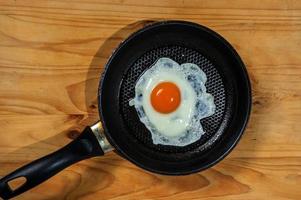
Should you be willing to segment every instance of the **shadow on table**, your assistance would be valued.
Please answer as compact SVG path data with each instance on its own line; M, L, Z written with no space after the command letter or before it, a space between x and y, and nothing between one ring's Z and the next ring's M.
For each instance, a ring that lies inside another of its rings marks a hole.
M113 51L117 48L119 44L134 32L140 29L149 24L155 22L151 20L145 20L143 21L139 21L128 25L121 29L116 32L110 37L102 44L93 58L88 72L86 82L85 89L86 105L88 113L93 115L98 114L98 103L97 98L99 82L102 71L103 72L105 65Z

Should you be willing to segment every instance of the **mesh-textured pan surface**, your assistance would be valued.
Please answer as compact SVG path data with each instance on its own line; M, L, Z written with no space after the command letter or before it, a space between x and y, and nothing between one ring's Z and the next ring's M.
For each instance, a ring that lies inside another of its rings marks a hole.
M213 138L214 140L218 139L217 131L221 124L225 115L226 97L226 90L224 86L222 78L213 64L206 58L198 52L192 49L180 46L165 46L149 51L143 55L137 60L134 63L124 75L123 81L121 86L120 95L120 111L124 121L130 134L140 143L141 143L152 151L169 154L178 153L184 153L188 151L192 151L197 148L204 147L208 148L214 143ZM160 57L168 57L174 60L180 64L189 62L197 65L207 74L207 80L206 84L207 92L213 95L216 108L215 114L210 117L201 120L202 125L205 133L199 140L189 145L183 147L179 147L162 145L154 145L152 141L151 135L143 123L141 123L134 107L129 107L129 101L135 96L135 86L136 82L142 73L156 62Z

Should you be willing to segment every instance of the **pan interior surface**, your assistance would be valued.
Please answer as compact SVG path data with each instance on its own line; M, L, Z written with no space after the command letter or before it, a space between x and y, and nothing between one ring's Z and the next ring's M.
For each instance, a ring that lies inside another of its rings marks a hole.
M226 99L226 93L221 76L211 62L202 55L196 51L185 47L177 46L167 46L154 49L144 54L131 66L124 76L120 92L120 103L121 113L130 135L140 144L142 143L145 147L149 148L149 151L159 156L165 156L168 160L178 159L179 153L183 153L181 158L190 157L192 153L199 153L210 147L219 137L222 131L223 130L218 131L223 120L225 115ZM141 74L160 58L168 57L180 64L185 63L193 63L199 66L206 74L208 80L206 83L207 92L213 95L216 108L215 113L210 117L201 120L202 125L205 133L197 142L183 147L164 145L154 145L150 133L140 121L134 107L129 106L129 102L135 95L135 85Z
M169 22L162 22L146 27L132 35L117 48L107 64L99 89L100 116L104 125L105 133L109 140L120 154L144 169L158 173L171 175L188 174L205 169L215 164L228 154L238 141L244 129L248 119L251 103L251 91L248 77L244 65L236 52L228 42L211 30L202 26L187 22L171 21ZM207 79L206 86L207 92L213 95L217 111L211 116L201 120L205 133L199 140L189 145L182 147L163 145L154 145L150 133L140 120L134 107L129 107L129 101L135 96L135 84L143 72L150 67L161 57L168 57L179 63L193 63L197 65L206 73Z

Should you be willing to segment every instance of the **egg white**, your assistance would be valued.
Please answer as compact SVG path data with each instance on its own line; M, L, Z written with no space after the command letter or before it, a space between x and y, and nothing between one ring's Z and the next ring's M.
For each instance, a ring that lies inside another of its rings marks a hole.
M160 58L154 65L143 73L138 80L135 87L135 97L130 101L130 105L134 105L140 120L147 128L151 132L153 143L156 144L180 146L184 146L192 143L198 140L204 133L200 120L213 114L215 110L214 100L211 94L206 93L205 83L207 79L206 75L197 65L190 63L186 63L181 65L169 58ZM179 107L174 112L166 114L159 113L152 107L150 99L152 90L161 82L171 82L177 85L181 93L181 101Z

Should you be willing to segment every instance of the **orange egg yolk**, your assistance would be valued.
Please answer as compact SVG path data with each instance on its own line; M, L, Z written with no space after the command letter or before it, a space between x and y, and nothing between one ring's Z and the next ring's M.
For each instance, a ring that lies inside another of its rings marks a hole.
M179 107L181 100L181 96L179 88L174 83L170 82L164 82L160 83L152 90L151 95L151 103L154 109L159 112L165 114L170 113L174 111Z

